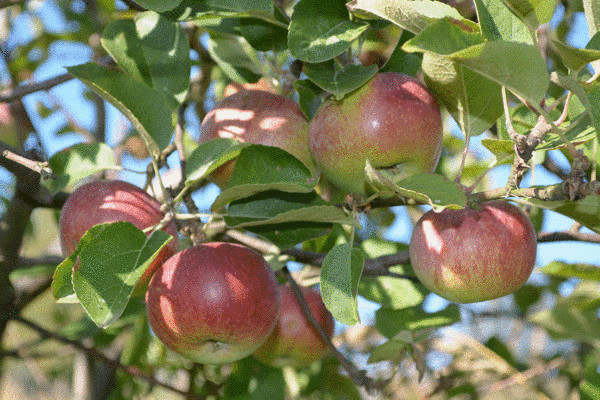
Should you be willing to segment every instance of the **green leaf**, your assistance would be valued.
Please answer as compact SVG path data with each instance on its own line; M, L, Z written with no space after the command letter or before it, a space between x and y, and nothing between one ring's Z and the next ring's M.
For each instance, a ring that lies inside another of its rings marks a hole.
M532 198L528 199L521 198L516 201L521 203L543 208L562 214L578 222L597 233L600 233L600 195L590 195L580 200L574 201L570 200L558 201L545 201Z
M590 38L594 37L600 29L600 4L595 0L584 0L582 1Z
M534 104L539 104L546 94L549 84L549 76L546 64L536 47L525 43L507 42L498 40L474 45L459 51L451 52L457 48L448 46L441 49L431 41L417 40L418 35L403 46L406 51L434 52L443 50L445 55L459 64L508 89Z
M419 33L429 25L439 19L446 17L454 18L461 21L463 18L455 8L438 1L422 0L352 0L346 5L350 12L362 18L369 18L378 17L389 21L413 33Z
M391 309L399 309L416 306L422 303L425 292L421 286L416 284L409 280L393 277L377 276L363 276L359 285L358 292L361 296L368 300L381 304L383 307ZM407 251L408 247L403 244L386 241L382 239L369 239L361 243L361 248L368 259L391 255L403 251ZM409 265L398 265L388 268L390 272L415 276Z
M174 109L186 99L190 80L190 62L188 37L180 25L153 12L138 13L135 18L135 25L138 38L140 40L144 58L147 64L152 87L165 93L170 97L174 98Z
M458 306L452 304L441 311L432 313L428 313L417 307L394 310L383 308L378 309L375 316L375 325L379 332L388 338L392 338L400 332L405 330L416 331L424 329L437 328L453 324L461 320L460 313Z
M457 184L438 174L426 173L416 173L398 181L393 170L375 169L367 159L365 170L366 182L377 192L381 192L382 197L387 197L390 193L401 198L410 198L424 204L428 204L439 210L446 207L457 208L463 208L466 204L466 196L464 192Z
M514 143L512 140L492 139L482 139L481 141L482 145L486 148L495 156L496 160L496 165L508 164L511 163L515 155L514 147Z
M598 370L598 365L599 359L598 350L594 349L583 356L584 378L579 384L580 400L594 400L600 398L600 374Z
M461 21L449 18L444 18L434 22L428 26L421 32L411 39L404 43L403 50L407 52L419 52L426 51L441 55L450 55L477 45L483 44L485 41L479 29L478 25L468 20Z
M101 40L102 46L121 67L125 71L137 80L151 84L150 74L148 70L148 66L143 53L142 44L137 33L134 21L129 19L117 19L109 23L104 29Z
M591 119L588 114L576 120L578 120L566 128L567 130L563 132L564 137L566 137L568 141L576 145L587 142L593 139L597 136L597 130L591 124ZM544 142L537 146L535 150L550 150L565 147L566 145L562 137L553 132L549 132L544 138Z
M437 100L442 102L445 107L460 126L464 134L470 137L478 135L484 132L494 125L503 112L503 107L501 91L501 85L445 57L430 53L424 53L422 67L428 88L434 92Z
M309 375L309 380L308 385L304 385L300 393L302 397L308 399L335 400L361 400L363 397L354 382L347 376L341 373L340 363L335 357L327 357L321 360L319 370ZM298 382L306 375L299 375L297 381Z
M252 357L247 357L234 364L231 373L228 377L224 387L224 398L231 400L260 400L265 399L284 400L286 391L286 382L281 368L275 368L269 367L259 362Z
M558 39L555 34L551 34L549 42L550 46L559 56L564 65L571 70L578 71L585 67L587 64L600 59L600 50L594 49L583 49L572 47Z
M242 150L236 161L233 173L227 187L217 198L212 206L212 210L218 210L233 201L248 197L261 192L273 190L298 193L307 193L313 190L315 183L311 173L303 163L287 152L276 147L257 145L250 145Z
M118 222L100 225L96 231L96 235L80 249L78 244L79 267L73 272L73 286L80 302L91 318L98 326L103 327L110 325L122 314L137 282L163 246L172 238L169 234L161 230L153 232L149 237L129 222Z
M186 165L186 186L191 186L207 177L217 168L238 156L242 149L249 144L239 142L233 139L225 138L216 138L209 141L199 144L192 152L189 156Z
M323 90L308 79L303 79L294 81L294 89L298 92L299 100L299 106L309 122L316 113L323 100L322 94Z
M404 30L397 44L389 58L379 71L380 73L385 72L397 72L406 74L412 76L417 76L421 68L422 57L418 54L405 52L402 48L403 44L413 36L413 34Z
M533 323L546 329L551 336L557 339L574 339L590 345L596 347L600 344L600 323L595 309L581 309L568 304L564 305L556 305L550 309L537 312L528 318Z
M58 303L77 303L77 299L73 287L72 278L73 268L76 262L76 256L73 255L64 259L56 268L54 272L51 287L53 295L57 302Z
M287 41L288 31L285 26L276 25L269 21L257 18L239 18L239 30L241 34L251 45L254 48L261 51L282 51L287 49ZM286 17L281 15L278 7L276 16L282 24L287 25Z
M305 67L305 73L308 78L319 87L324 90L333 94L337 100L342 98L347 94L359 88L371 79L377 72L377 66L373 66L348 65L339 70L334 65L334 61L329 61L324 63L314 64L307 64Z
M354 224L354 219L340 208L329 205L314 192L304 193L289 193L277 191L267 191L231 203L224 218L228 226L237 228L271 224L284 224L294 222L308 222Z
M239 36L215 32L211 32L208 42L207 49L213 59L219 66L224 73L232 80L239 83L251 82L255 82L262 76L267 74L267 70L265 64L259 60L255 49L243 38Z
M271 14L273 13L273 0L203 0L202 3L209 8L217 10L226 10L240 12L251 10L260 11ZM193 0L192 2L197 2L197 0Z
M529 28L533 31L536 30L539 25L548 23L553 16L557 0L503 0L507 7L521 20L526 23Z
M360 322L357 305L357 294L358 286L364 265L364 260L361 251L352 247L347 242L336 246L328 253L323 261L321 272L320 286L321 294L324 303L336 320L343 324L352 325Z
M152 156L157 157L162 149L166 147L171 140L173 129L172 118L168 102L162 93L150 87L144 83L133 79L123 73L92 63L88 63L68 68L69 72L95 92L113 105L129 119L140 134Z
M594 82L590 84L584 84L573 78L573 77L553 72L550 78L552 82L559 86L572 92L576 97L576 99L572 99L570 109L569 117L574 120L574 115L570 114L576 109L581 109L581 105L588 112L590 117L592 120L592 124L600 133L600 114L596 108L599 105L598 100L595 96L588 96L588 93L593 93L597 91L598 85ZM576 114L579 114L583 111L579 110ZM592 104L593 99L596 103ZM574 101L579 99L579 102Z
M282 250L289 249L308 240L313 239L328 234L332 229L332 224L328 223L300 222L289 222L282 224L273 224L247 227L247 230L256 234L274 244Z
M545 97L549 84L549 76L546 64L536 47L522 43L498 41L493 41L453 54L452 58L466 67L503 86L536 105Z
M293 57L311 63L317 63L329 60L339 55L348 49L353 41L368 29L369 25L364 23L358 23L350 21L344 0L330 0L326 2L319 0L300 0L294 7L289 27L288 40L288 46Z
M182 0L136 0L137 4L145 8L158 12L167 11L171 10L176 7L180 4Z
M258 18L266 21L272 24L286 28L287 24L280 22L274 13L273 0L228 0L224 1L218 0L183 0L178 7L163 14L170 19L180 21L192 21L201 27L206 23L212 24L216 21L225 18Z
M591 280L600 281L600 269L598 266L587 264L573 264L557 261L553 261L545 266L537 269L537 271L553 276Z
M370 364L385 361L389 361L397 363L401 362L405 357L407 352L411 347L413 341L411 333L406 331L401 331L394 337L374 348L366 362Z
M502 0L475 0L479 22L484 37L488 40L501 40L525 43L530 44L534 44L531 33L527 26L508 9Z
M545 290L543 286L537 286L526 284L518 289L513 295L515 303L520 310L523 315L527 314L529 308L539 301L542 295Z
M595 81L589 85L585 87L587 102L589 102L589 106L588 110L592 119L596 132L598 138L600 141L600 83L597 81ZM587 109L587 104L583 103L585 104Z
M111 169L117 165L114 156L112 149L104 143L81 143L73 145L69 148L54 154L49 161L49 165L55 176L55 178L43 183L54 193L63 190L71 191L78 182L91 175Z

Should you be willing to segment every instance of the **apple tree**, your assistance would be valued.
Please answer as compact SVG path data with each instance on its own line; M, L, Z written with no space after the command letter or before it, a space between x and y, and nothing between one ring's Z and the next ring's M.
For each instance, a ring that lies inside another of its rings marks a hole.
M1 398L321 399L504 398L600 399L600 165L600 7L595 0L448 0L221 0L53 0L0 0L0 381Z

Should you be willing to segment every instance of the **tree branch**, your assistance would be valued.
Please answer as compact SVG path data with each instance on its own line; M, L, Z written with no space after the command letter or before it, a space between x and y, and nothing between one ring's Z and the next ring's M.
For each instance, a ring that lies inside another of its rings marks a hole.
M8 91L7 93L0 95L0 102L9 102L18 99L35 92L48 90L58 85L74 79L74 76L69 73L65 73L43 81L15 87ZM109 66L114 66L115 64L112 58L107 56L100 59L97 61L101 64Z
M547 232L541 232L537 234L538 239L538 243L543 243L563 241L573 241L595 243L600 243L600 235L591 233L585 233L577 231L573 231L569 231Z

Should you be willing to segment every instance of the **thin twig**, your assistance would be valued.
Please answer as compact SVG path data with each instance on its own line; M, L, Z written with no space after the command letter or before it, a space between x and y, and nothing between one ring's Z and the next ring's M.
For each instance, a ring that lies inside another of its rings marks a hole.
M508 378L495 383L488 388L487 393L503 390L516 384L522 384L535 377L548 373L552 370L560 368L566 365L566 360L562 358L556 358L546 364L542 364L513 375Z
M381 386L380 383L367 376L365 371L361 370L350 361L335 347L330 338L312 314L301 289L292 276L286 266L281 270L287 279L304 315L309 322L318 333L321 338L328 347L333 353L355 384L365 387L370 392Z
M600 235L592 233L588 233L572 231L559 231L557 232L541 232L537 234L538 243L543 243L563 241L572 241L592 243L600 243Z
M32 83L16 87L3 94L0 94L0 102L9 102L18 99L35 92L48 90L58 85L74 79L74 76L69 73L65 73L40 82ZM114 66L114 60L110 57L106 56L98 60L98 63L108 66Z
M253 236L248 235L238 230L229 229L225 231L226 235L235 240L239 242L264 254L280 254L280 249L275 245L269 242Z
M0 95L0 102L7 102L19 99L29 94L50 89L55 86L74 79L73 74L65 73L41 82L33 83L17 87L11 90L7 93L3 95Z
M549 154L547 154L542 164L543 167L547 170L555 175L562 180L566 180L568 176L568 172L564 171L552 158Z

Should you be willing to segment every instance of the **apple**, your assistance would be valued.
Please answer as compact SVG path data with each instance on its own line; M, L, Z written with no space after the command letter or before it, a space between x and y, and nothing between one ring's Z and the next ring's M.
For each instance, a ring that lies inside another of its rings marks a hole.
M220 364L233 362L251 354L267 339L277 322L280 309L280 291L273 272L261 255L246 247L237 244L214 242L191 247L179 252L167 260L151 279L146 296L149 323L156 336L169 348L196 362L206 364Z
M218 137L235 139L242 142L278 147L288 152L300 160L312 171L314 167L308 145L308 134L309 124L297 103L283 96L262 90L242 90L225 98L212 109L205 117L202 123L200 137L201 143ZM218 168L211 176L212 180L224 189L232 175L235 159Z
M281 286L281 311L277 325L267 340L253 355L260 361L271 366L278 367L290 366L298 368L310 365L314 361L321 359L328 350L327 345L304 315L290 286ZM330 338L333 334L335 325L334 318L324 305L318 291L308 287L302 287L302 292L311 313Z
M86 183L74 190L67 199L62 209L59 222L60 238L62 253L66 257L74 252L79 241L86 231L98 224L111 222L126 221L131 223L142 230L157 224L163 219L164 214L160 209L161 204L147 193L138 187L128 182L117 180L109 181L99 180ZM151 263L138 282L137 287L145 286L152 275L164 261L178 250L177 229L173 220L163 229L174 237L161 251L156 259Z
M441 115L436 101L422 84L414 78L400 73L386 72L378 74L359 89L340 100L328 100L320 106L310 124L309 135L309 146L315 163L331 183L346 192L364 196L366 193L364 185L364 169L367 158L376 169L399 166L408 172L430 172L434 170L440 154L443 136Z
M12 114L11 107L9 103L0 103L0 141L13 147L19 147L19 142L17 124Z
M137 134L134 134L127 137L124 144L126 151L130 154L137 159L147 159L150 155L146 146L141 136Z
M254 83L244 83L232 82L226 85L223 92L223 96L226 97L234 94L243 90L261 90L269 92L276 93L276 90L272 83L262 77L261 79Z
M427 211L415 225L409 247L409 254L412 266L421 283L430 290L451 301L466 303L476 302L494 299L514 292L522 286L530 276L535 263L537 246L536 233L528 217L517 207L505 201L496 200L480 204L480 209L469 208L461 209L445 209L441 212Z

